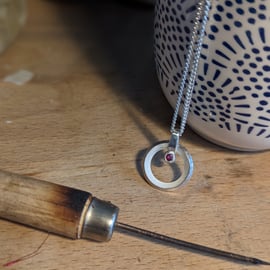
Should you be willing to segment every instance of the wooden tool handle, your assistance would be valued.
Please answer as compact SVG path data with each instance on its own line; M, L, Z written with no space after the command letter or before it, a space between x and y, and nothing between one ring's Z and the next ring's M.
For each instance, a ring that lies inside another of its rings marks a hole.
M80 238L83 226L85 215L92 199L91 193L47 182L7 172L0 171L0 217L6 219L16 222L21 223L43 230L75 239Z

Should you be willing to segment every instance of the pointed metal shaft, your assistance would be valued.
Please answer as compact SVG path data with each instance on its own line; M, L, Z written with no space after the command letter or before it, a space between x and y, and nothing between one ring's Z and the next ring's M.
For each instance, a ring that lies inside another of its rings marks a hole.
M270 265L270 263L259 259L238 254L217 249L185 241L177 239L150 231L139 228L120 222L116 222L115 226L115 230L124 233L130 233L141 237L145 237L153 241L158 241L166 245L170 245L181 248L184 248L192 251L204 253L205 255L209 255L241 263L253 264L258 265Z

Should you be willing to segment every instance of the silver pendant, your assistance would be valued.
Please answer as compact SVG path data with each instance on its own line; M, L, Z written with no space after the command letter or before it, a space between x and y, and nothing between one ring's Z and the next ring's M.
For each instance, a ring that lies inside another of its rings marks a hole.
M191 100L197 74L198 66L200 58L205 29L211 4L210 0L199 0L191 37L187 52L181 80L171 126L171 138L169 142L161 142L151 148L145 156L143 167L146 180L153 186L162 190L172 190L181 186L189 180L193 172L193 161L191 156L185 148L179 144L179 138L183 135L185 128L190 107ZM179 114L180 107L183 102L181 121L178 130L175 128ZM184 96L184 102L181 101Z
M154 187L159 189L168 191L176 189L183 185L190 179L193 172L193 161L192 157L189 153L184 147L179 144L179 133L172 133L170 141L161 142L152 147L147 153L143 162L144 174L147 181L150 184Z

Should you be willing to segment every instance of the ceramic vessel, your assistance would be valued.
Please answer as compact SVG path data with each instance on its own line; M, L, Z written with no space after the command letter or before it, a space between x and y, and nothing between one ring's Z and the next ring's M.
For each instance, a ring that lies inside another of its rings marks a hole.
M24 24L26 19L26 1L24 0L0 0L0 53L2 53L11 43L13 41Z
M210 13L203 42L203 46L188 120L188 124L198 133L209 140L220 145L230 148L249 151L270 149L270 2L266 0L212 0ZM190 38L198 0L157 0L155 11L155 57L159 81L167 99L174 108L178 89Z

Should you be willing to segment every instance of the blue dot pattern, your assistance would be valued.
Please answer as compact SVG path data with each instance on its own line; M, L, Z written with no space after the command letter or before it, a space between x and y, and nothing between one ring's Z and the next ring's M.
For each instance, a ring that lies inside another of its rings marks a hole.
M190 111L204 121L214 123L221 129L232 130L266 138L270 138L270 58L270 29L265 27L270 22L267 16L268 9L267 0L219 0L213 1L206 30L200 62L198 75L196 81ZM155 57L158 75L162 87L169 91L170 96L177 96L188 45L191 37L192 25L195 16L197 0L192 0L157 0L156 6L155 35ZM211 49L211 42L216 42L215 49ZM256 121L252 116L254 108L256 112ZM231 37L230 42L225 38L229 35Z

